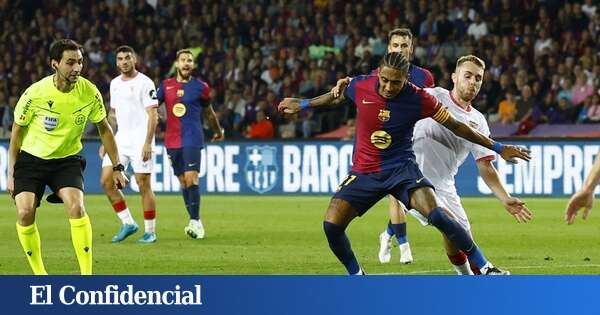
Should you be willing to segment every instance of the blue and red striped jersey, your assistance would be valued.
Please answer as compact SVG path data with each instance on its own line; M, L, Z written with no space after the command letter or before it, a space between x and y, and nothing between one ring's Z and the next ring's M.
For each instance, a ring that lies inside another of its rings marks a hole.
M186 147L193 147L202 148L204 144L203 123L203 109L210 104L209 102L210 87L206 83L199 79L193 77L186 83L179 82L174 78L167 79L161 82L157 93L158 103L165 103L167 115L165 138L165 147L170 149Z
M413 129L417 121L435 115L438 111L443 109L437 100L422 89L409 82L404 87L394 99L386 99L378 93L379 80L377 75L362 75L354 78L344 92L345 97L351 101L357 108L356 129L352 170L359 173L372 173L403 166L409 160L415 158L412 146Z

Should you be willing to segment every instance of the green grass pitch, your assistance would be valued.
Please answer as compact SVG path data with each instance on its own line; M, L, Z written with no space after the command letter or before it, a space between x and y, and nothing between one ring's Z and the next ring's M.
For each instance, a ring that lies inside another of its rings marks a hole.
M193 240L184 235L183 229L187 222L187 215L180 195L157 195L157 227L158 243L143 246L135 241L142 235L142 229L122 243L111 245L110 240L119 228L119 221L103 195L86 195L85 204L92 221L94 242L94 274L120 274L344 274L345 271L329 250L322 229L323 215L329 201L329 196L255 196L215 195L203 196L201 212L206 231L205 240ZM567 226L562 219L566 199L525 199L534 214L533 222L517 224L505 211L497 200L490 198L464 198L463 203L470 216L476 241L490 260L499 267L508 269L514 274L599 274L600 268L600 214L594 212L586 222L578 220L574 226ZM413 217L409 218L408 232L415 262L409 265L399 265L398 249L394 248L392 263L382 265L377 261L378 235L387 223L387 199L379 203L364 216L353 221L348 230L354 251L365 270L370 274L453 274L444 252L439 233L431 227L422 227ZM78 274L76 259L71 243L68 220L61 205L50 205L44 202L36 215L42 241L42 252L46 268L50 274ZM15 225L15 209L12 201L5 195L0 198L0 274L32 274L16 236ZM139 196L129 195L128 203L138 223L143 226Z

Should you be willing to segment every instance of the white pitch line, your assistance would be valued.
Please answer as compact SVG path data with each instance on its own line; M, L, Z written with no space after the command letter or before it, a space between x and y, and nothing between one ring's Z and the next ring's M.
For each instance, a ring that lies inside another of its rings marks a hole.
M529 266L513 266L506 268L510 270L521 269L539 269L562 268L568 268L587 267L591 267L600 268L600 264L577 264L573 265L551 265ZM401 273L367 273L373 275L401 275L418 274L441 273L446 272L450 272L454 273L455 271L452 269L440 269L436 270L413 271Z

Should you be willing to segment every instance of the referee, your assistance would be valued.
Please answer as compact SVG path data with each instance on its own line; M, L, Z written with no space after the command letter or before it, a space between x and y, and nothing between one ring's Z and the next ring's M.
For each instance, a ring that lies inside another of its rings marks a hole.
M124 174L111 128L106 119L106 113L100 92L94 84L80 76L83 66L83 51L80 45L69 39L60 39L51 44L49 54L54 74L46 77L31 85L20 98L15 109L15 121L12 128L9 150L8 185L7 189L15 201L17 212L16 227L19 239L34 274L39 275L47 274L41 256L40 236L35 223L35 213L47 185L63 202L71 227L71 237L82 275L92 275L92 232L90 220L84 208L83 181L83 172L84 160L76 154L82 149L81 139L87 119L96 124L103 144L113 164L113 180L117 186L125 186L128 181Z

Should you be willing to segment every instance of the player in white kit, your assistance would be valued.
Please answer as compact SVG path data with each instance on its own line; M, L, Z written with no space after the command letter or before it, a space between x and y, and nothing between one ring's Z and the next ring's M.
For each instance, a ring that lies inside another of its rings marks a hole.
M519 222L525 222L531 219L531 213L523 201L509 195L503 185L492 162L495 158L494 152L488 149L456 137L453 133L431 119L424 119L417 123L414 130L413 147L419 167L427 179L434 185L438 202L452 213L467 230L471 231L469 221L456 190L454 178L458 170L469 154L474 157L481 177L510 214ZM487 136L491 135L485 118L481 113L471 106L471 102L477 95L481 87L486 63L474 55L467 55L458 59L455 70L452 76L454 87L452 92L440 87L424 89L442 103L456 119L468 124L474 129ZM466 255L457 249L445 238L445 246L448 257L458 274L472 274L479 271L469 266ZM408 211L420 220L424 225L428 224L426 219L415 211ZM388 242L381 242L380 247L390 246Z
M130 46L119 46L116 51L117 66L121 74L112 80L110 86L110 116L116 120L117 130L115 137L120 154L121 168L127 169L130 163L142 198L145 232L138 242L145 243L154 243L157 239L155 230L156 214L156 207L155 196L151 187L151 176L154 167L152 157L154 146L154 135L158 120L157 108L158 104L154 82L144 74L136 70L136 54ZM112 172L117 170L119 166L114 168L101 146L99 154L103 158L102 167L101 183L114 210L123 223L120 230L112 239L113 243L120 242L138 230L138 225L134 220L126 203L123 193L115 188L112 182Z

